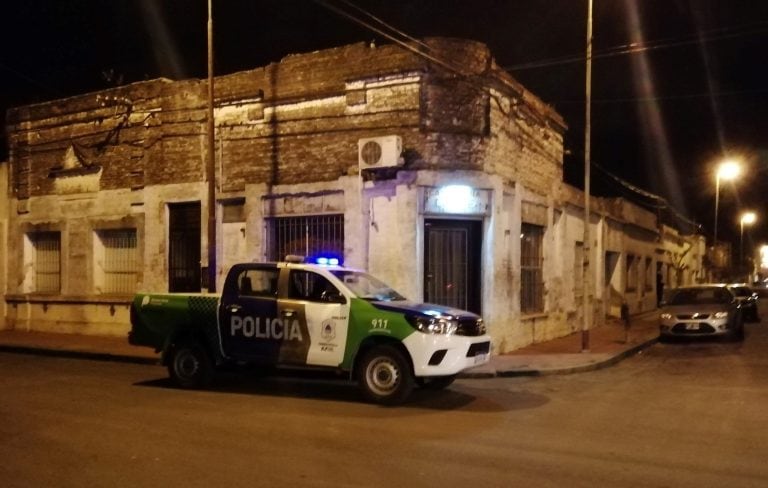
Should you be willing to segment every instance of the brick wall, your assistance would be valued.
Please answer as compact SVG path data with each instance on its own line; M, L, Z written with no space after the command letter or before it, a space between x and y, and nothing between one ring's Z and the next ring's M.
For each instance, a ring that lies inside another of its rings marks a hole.
M370 47L362 43L306 54L292 55L268 66L216 78L217 163L223 166L221 188L226 191L242 191L246 184L286 184L330 180L356 172L358 138L397 133L403 138L407 168L477 169L500 174L510 180L520 180L545 194L550 181L562 179L562 123L559 116L496 67L486 46L476 42L446 39L426 40L437 55L446 57L465 76L461 76L397 46ZM51 171L61 167L73 143L78 146L85 163L102 167L98 188L106 190L203 181L206 146L206 80L171 81L162 79L11 110L8 114L14 196L25 198L56 193ZM499 97L507 104L506 110L499 107Z

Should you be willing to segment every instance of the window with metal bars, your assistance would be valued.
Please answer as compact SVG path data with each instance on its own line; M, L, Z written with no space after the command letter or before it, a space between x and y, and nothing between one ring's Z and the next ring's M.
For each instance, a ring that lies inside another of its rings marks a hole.
M543 255L542 250L544 227L523 223L521 227L521 313L536 313L544 311L543 294Z
M344 216L340 214L327 215L292 217L279 217L267 219L267 239L268 259L275 261L280 261L290 254L309 257L323 254L343 257L344 245Z
M638 265L639 259L633 255L628 255L626 261L626 292L633 292L637 290L638 282Z
M644 288L645 292L649 292L653 290L653 286L654 282L653 277L653 265L652 258L646 256L645 260L644 277Z
M138 253L136 229L111 229L96 231L98 249L96 250L97 270L102 275L95 278L102 293L119 294L130 294L135 292L138 279Z
M32 286L34 292L45 293L59 293L61 289L61 236L59 231L47 231L45 232L35 232L28 235L29 239L32 244L33 256L34 282Z

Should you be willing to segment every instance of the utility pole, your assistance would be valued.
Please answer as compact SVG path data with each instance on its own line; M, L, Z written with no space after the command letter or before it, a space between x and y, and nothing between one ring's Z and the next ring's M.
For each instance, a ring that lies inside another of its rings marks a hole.
M590 230L590 190L591 184L590 177L591 149L590 145L591 135L591 85L592 43L593 39L592 30L593 0L589 0L588 5L586 48L586 74L585 93L586 97L585 116L584 181L584 215L583 238L583 305L582 352L588 352L590 347L590 327L592 307L592 303L589 296L591 279L590 278L591 237Z
M216 255L216 211L215 188L215 135L214 112L214 79L213 68L214 64L213 45L213 33L212 0L208 0L207 41L208 79L207 125L207 150L206 167L208 220L207 235L208 261L208 292L212 293L216 292L216 278L217 274Z

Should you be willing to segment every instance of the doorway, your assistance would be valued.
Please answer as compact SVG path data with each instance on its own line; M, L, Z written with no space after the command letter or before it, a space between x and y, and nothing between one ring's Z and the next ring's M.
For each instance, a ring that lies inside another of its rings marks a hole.
M169 278L169 292L199 292L201 288L201 206L199 201L190 203L169 204L169 256L168 260Z
M467 220L425 219L424 276L424 292L425 302L449 306L481 314L481 275L480 271L482 240L482 221Z

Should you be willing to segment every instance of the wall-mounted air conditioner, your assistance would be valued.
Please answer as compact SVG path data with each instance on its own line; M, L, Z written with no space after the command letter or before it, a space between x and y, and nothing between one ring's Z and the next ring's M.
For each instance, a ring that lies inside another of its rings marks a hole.
M402 140L400 136L392 135L369 138L363 138L358 140L358 148L359 164L361 169L371 169L398 166L403 165L403 159L401 158L402 148Z

